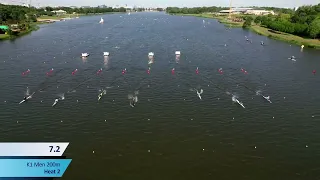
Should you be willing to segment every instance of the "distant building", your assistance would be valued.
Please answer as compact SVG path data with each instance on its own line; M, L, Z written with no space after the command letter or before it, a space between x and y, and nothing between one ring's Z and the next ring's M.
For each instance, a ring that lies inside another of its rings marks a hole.
M258 15L269 15L269 14L273 15L276 14L272 11L262 10L248 10L243 14Z
M57 15L63 15L67 13L66 11L62 10L58 10L56 11L51 11L51 12L56 14Z
M76 6L70 6L70 8L74 9L78 7Z
M252 10L252 8L232 8L227 10L222 10L218 13L223 14L229 14L229 13L233 14L237 14L244 13L248 10Z
M218 13L221 14L230 14L228 13L233 14L242 14L259 15L266 15L270 14L274 15L275 13L273 11L261 10L255 10L252 8L231 8L231 11L230 9L228 10L223 10Z

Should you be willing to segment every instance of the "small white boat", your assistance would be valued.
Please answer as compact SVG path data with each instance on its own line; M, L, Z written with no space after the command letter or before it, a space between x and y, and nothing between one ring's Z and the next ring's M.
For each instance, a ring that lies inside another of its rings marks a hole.
M105 56L109 56L109 52L103 52L104 57Z
M101 16L101 19L99 23L101 24L104 23L104 20Z
M82 57L88 57L90 55L87 53L82 53Z
M181 55L181 52L180 51L176 51L175 54L176 55Z
M154 53L153 52L149 52L148 56L149 56L153 57L154 55Z

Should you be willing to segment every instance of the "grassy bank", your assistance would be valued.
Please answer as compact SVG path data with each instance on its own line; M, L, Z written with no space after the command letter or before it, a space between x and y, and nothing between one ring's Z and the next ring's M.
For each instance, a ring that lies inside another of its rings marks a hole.
M250 29L258 34L269 37L273 39L275 39L287 42L294 44L300 45L304 45L306 47L315 48L320 49L320 40L316 39L308 39L297 36L294 35L281 32L279 32L263 27L257 25L253 25Z
M4 34L0 34L0 40L5 40L10 39L10 35Z

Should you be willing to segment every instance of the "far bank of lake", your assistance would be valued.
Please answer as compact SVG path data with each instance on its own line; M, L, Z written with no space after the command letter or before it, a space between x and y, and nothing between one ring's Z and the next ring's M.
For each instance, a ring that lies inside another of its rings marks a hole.
M40 28L39 25L44 24L53 23L59 21L63 21L72 19L79 18L83 16L95 16L109 14L113 14L116 12L109 12L111 13L107 13L83 14L68 14L57 16L41 16L37 18L37 22L30 23L30 28L26 30L24 30L15 35L4 34L0 34L0 41L5 40L10 40L18 38L28 34L39 29Z
M260 35L266 36L273 39L279 40L298 45L303 45L306 47L320 49L320 40L316 39L311 39L305 38L298 36L282 32L275 31L255 24L256 25L252 25L249 29L256 33ZM235 22L228 20L226 16L217 16L213 14L205 13L203 14L171 14L173 15L188 16L192 16L205 18L209 18L216 19L221 23L225 24L228 27L237 28L242 27L243 23L244 22Z

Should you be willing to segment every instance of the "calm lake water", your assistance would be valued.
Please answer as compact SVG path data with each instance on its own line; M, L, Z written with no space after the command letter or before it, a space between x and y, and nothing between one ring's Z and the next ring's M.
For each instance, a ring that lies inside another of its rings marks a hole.
M74 159L62 179L209 179L281 179L320 179L320 98L319 94L320 84L320 51L305 48L301 53L300 47L264 37L242 29L229 29L215 20L192 17L172 16L161 13L134 13L130 15L122 14L103 15L105 23L99 25L100 16L90 16L52 24L42 25L40 30L16 40L0 42L0 95L1 141L26 142L71 142L64 155ZM139 100L133 109L129 104L128 95L138 91ZM19 104L25 94L27 87L34 96L27 103ZM150 65L152 73L148 74L148 52L155 52L154 63ZM239 104L232 102L232 94L236 95L246 108L242 108ZM97 97L102 87L108 91L98 103ZM53 101L62 94L66 97L52 108ZM203 89L202 100L198 98L193 88ZM265 96L270 96L272 104L256 94L258 90ZM82 52L91 53L87 59L79 58ZM111 52L109 58L103 58L103 51ZM181 57L176 61L175 51L181 51ZM28 69L32 70L26 77L20 74ZM45 73L54 68L53 74L48 78ZM101 67L103 72L99 75L95 74ZM75 69L79 70L74 76L70 73ZM319 70L318 74L313 75L312 70ZM127 71L123 76L121 72L125 67ZM223 68L223 75L218 72L219 68ZM296 62L287 58L295 56ZM171 73L171 68L175 68L175 74ZM243 67L249 74L241 72ZM199 74L194 73L198 66ZM252 43L246 41L246 35ZM264 40L265 46L259 44Z

